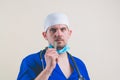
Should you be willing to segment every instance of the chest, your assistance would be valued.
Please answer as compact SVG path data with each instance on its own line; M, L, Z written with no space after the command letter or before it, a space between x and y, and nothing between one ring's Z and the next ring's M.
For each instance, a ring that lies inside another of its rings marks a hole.
M70 64L66 64L64 61L62 66L60 63L56 64L56 66L54 70L48 80L78 80L78 75L74 69L73 69L69 66L68 65ZM68 66L68 67L67 68L67 66Z
M72 67L69 62L68 58L60 58L58 62L58 66L59 68L66 78L67 78L71 75L73 71Z

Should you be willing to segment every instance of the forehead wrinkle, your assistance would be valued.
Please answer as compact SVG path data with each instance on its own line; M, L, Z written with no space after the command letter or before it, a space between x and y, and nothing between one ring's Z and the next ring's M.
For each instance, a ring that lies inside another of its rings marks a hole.
M52 28L53 29L59 30L58 29L60 26L60 29L65 28L69 29L67 25L63 24L56 24L58 25L54 25L48 28L46 32Z
M51 28L55 28L56 29L61 28L59 29L63 28L67 28L67 26L65 25L53 25L55 26L51 26Z

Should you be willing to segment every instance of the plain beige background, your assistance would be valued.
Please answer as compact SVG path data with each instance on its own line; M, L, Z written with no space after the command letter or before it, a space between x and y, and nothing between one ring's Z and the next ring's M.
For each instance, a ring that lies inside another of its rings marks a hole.
M37 52L41 49L43 49L46 45L47 47L47 43L43 38L41 34L43 30L43 25L45 17L50 13L55 12L61 12L66 14L69 18L71 25L71 29L73 29L73 33L69 43L71 49L70 50L71 54L80 58L84 61L88 69L91 80L120 80L120 1L118 0L0 0L0 80L16 80L21 62L24 57L32 53Z

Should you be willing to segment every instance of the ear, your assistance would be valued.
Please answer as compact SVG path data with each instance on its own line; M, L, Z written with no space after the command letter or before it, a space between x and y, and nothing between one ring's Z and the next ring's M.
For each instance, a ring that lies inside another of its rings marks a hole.
M72 32L72 30L69 30L69 36L71 36Z
M72 33L72 30L69 30L69 37L67 38L70 38Z
M42 32L42 34L45 40L47 40L47 37L46 32Z

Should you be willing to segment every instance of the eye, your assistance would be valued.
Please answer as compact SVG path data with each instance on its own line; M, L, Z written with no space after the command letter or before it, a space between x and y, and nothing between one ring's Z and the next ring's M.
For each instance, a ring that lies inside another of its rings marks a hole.
M66 28L61 28L61 30L62 32L66 31Z
M56 31L56 29L55 28L52 28L51 27L50 32L55 33Z

